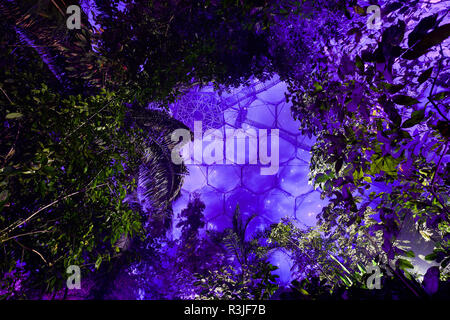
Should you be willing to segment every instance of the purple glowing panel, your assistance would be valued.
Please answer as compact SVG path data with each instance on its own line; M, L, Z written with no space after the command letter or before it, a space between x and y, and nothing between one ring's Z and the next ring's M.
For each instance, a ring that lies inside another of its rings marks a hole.
M219 94L210 87L196 88L189 92L179 101L171 106L171 112L175 118L184 122L194 131L194 121L202 121L202 130L217 129L225 136L228 129L254 129L257 135L260 129L265 129L269 132L274 129L279 129L279 169L275 175L262 175L258 155L245 154L244 164L237 164L235 160L232 164L188 164L189 174L185 180L182 190L182 195L174 204L174 216L178 215L196 192L206 204L205 216L208 222L207 228L220 230L231 227L231 217L238 203L244 216L258 213L258 217L249 226L248 235L273 223L278 223L282 217L294 217L300 226L310 226L315 224L317 215L326 203L308 182L310 148L314 140L301 135L299 131L299 123L292 118L290 104L285 102L286 85L276 77L264 83L255 80L247 87L242 86L229 92ZM249 151L251 142L246 141L246 151ZM228 159L225 150L222 158ZM192 151L190 155L193 161L195 156ZM206 145L212 142L202 142ZM174 234L179 233L174 229Z

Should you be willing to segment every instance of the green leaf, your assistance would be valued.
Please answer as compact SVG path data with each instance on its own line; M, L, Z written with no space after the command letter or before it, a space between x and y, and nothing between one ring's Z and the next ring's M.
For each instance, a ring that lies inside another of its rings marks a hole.
M301 288L299 288L300 293L304 295L309 295L309 294L305 289Z
M317 82L315 82L314 85L315 88L315 92L318 92L323 90L323 87Z
M440 92L430 97L430 99L434 100L435 101L443 100L444 99L449 95L450 91L444 91Z
M43 170L47 175L51 176L55 175L56 171L55 168L49 166L45 166L43 169Z
M406 253L406 256L412 258L416 257L415 256L414 252L412 250L408 250Z
M432 261L436 260L437 256L437 254L435 253L430 253L432 254L427 254L429 255L425 256L425 260L428 261Z
M341 158L340 158L336 161L335 166L335 171L336 175L338 174L342 167L343 163L343 159Z
M103 259L101 255L99 255L95 263L95 268L98 269L99 269L100 266L102 262L102 258Z
M353 8L356 14L357 13L359 15L365 16L366 15L366 11L362 7L358 5L354 5Z
M445 269L449 264L450 262L450 257L446 257L448 258L444 258L444 259L441 263L441 267Z
M3 190L0 194L0 202L6 201L8 197L8 194L9 196L8 190Z
M393 97L394 104L395 103L399 105L410 106L418 103L419 102L417 99L404 95L397 95Z
M20 113L10 113L6 115L6 119L17 119L22 117L23 115Z
M358 263L357 266L361 273L365 273L366 272L364 268Z
M329 179L328 175L323 174L320 174L316 175L315 179L315 183L322 183L328 180L329 180Z
M425 111L423 108L422 110L418 110L413 112L410 119L406 120L402 125L402 128L409 128L414 126L415 125L420 123L425 117Z
M365 69L364 67L364 63L360 56L357 55L355 60L356 66L359 70L363 73Z
M397 262L400 269L404 270L405 269L413 269L414 267L409 260L399 258Z
M389 93L394 94L398 92L403 89L406 85L404 84L390 84L386 82L381 82L382 85Z

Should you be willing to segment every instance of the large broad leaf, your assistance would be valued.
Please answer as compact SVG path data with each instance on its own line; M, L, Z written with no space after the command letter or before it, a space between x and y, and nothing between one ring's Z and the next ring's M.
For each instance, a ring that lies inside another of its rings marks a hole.
M413 60L418 58L427 52L431 48L441 43L450 36L450 24L446 24L441 26L433 31L425 35L420 41L416 43L414 47L403 55L403 58L410 60Z
M336 175L337 175L342 167L343 163L343 159L341 158L340 158L336 161L335 166L335 171Z
M395 103L399 105L410 106L418 103L419 102L417 99L404 95L396 95L393 99L394 103Z
M409 128L421 122L425 117L425 110L417 110L412 113L411 118L405 121L402 126L404 128Z
M442 136L449 138L450 136L450 125L449 121L447 121L439 120L436 127L438 131L439 131Z
M381 82L381 84L389 93L394 94L398 92L404 88L405 88L406 85L404 84L392 84L385 82Z
M397 10L401 8L404 4L398 1L396 1L396 2L388 4L386 6L383 11L383 15L388 15L388 14Z
M437 15L432 15L427 17L426 17L421 20L410 34L409 33L408 40L408 46L411 47L418 41L431 29L435 26L437 18Z
M362 57L356 56L356 58L355 62L356 66L361 73L365 73L364 72L365 69L363 60L360 58Z
M443 100L444 99L448 96L450 95L450 91L443 91L441 92L440 92L430 97L430 99L434 100L435 101Z
M409 260L404 259L400 258L397 261L398 267L403 270L409 269L413 269L414 267Z
M345 75L350 75L354 74L356 67L355 69L355 64L350 58L348 55L344 54L342 57L339 69L345 77Z

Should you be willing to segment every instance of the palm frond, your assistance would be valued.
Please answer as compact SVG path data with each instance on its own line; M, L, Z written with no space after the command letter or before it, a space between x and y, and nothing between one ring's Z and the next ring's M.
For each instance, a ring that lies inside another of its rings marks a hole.
M86 15L81 11L82 30L69 30L66 25L66 16L64 10L67 6L63 0L48 0L30 1L7 2L3 1L0 4L0 18L8 20L16 34L17 42L9 45L20 47L29 47L36 51L51 73L60 83L63 88L69 91L82 88L98 88L102 82L102 71L99 67L101 57L96 54L92 47L93 32Z
M183 164L179 165L174 164L171 159L171 153L176 144L171 139L171 134L173 130L180 128L188 129L186 126L177 120L172 118L166 113L162 111L151 110L139 108L132 108L126 120L129 125L144 129L148 137L143 156L143 162L137 174L137 182L138 186L136 198L142 210L148 217L150 223L156 223L162 228L166 230L171 226L172 218L172 212L171 203L179 194L185 174L187 173L187 169Z

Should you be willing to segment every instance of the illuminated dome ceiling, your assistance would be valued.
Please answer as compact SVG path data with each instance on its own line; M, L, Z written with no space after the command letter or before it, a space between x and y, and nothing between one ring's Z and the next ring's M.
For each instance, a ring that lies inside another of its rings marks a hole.
M279 172L275 175L260 175L260 164L205 165L207 164L188 165L189 175L185 178L180 197L173 203L174 215L177 216L196 192L207 206L204 212L208 223L208 229L221 230L231 226L231 217L238 203L244 217L255 213L259 216L250 223L248 234L269 224L279 222L282 217L289 216L294 218L300 226L311 226L316 224L316 216L327 202L320 199L320 193L312 188L308 183L309 162L310 158L309 150L313 140L301 135L299 131L299 123L292 118L289 105L285 99L286 84L282 82L276 77L264 83L254 80L247 86L235 89L230 92L220 94L211 87L197 88L188 93L176 103L171 106L173 116L184 123L193 130L194 121L202 121L203 131L213 128L223 132L227 129L235 128L250 129L279 129Z

